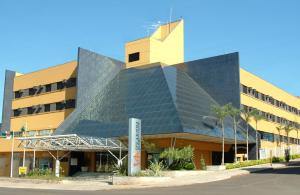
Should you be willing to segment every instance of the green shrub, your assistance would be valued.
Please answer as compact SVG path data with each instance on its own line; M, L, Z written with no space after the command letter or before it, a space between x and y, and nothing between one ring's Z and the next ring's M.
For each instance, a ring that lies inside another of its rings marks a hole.
M162 171L164 168L163 163L161 162L155 162L153 163L151 162L148 169L144 170L145 171L140 171L133 176L135 176L139 177L148 176L160 176L162 175Z
M148 170L153 174L150 176L161 176L161 173L164 168L164 166L162 162L153 162L155 163L150 163L149 169L146 169L146 171Z
M272 162L274 163L283 162L286 160L282 157L273 157Z
M246 161L234 163L226 163L225 165L227 170L228 169L240 168L244 167L257 165L270 163L271 159L267 158L269 159L253 160ZM272 162L276 163L277 162L285 162L285 158L283 157L273 157L272 160ZM293 156L290 157L293 158Z
M27 176L31 177L42 176L53 176L54 174L52 171L52 169L42 169L37 168L33 169L34 170L28 172Z
M202 170L206 170L207 169L206 166L205 159L204 159L202 154L201 153L200 166L201 166L200 169Z
M290 150L288 149L286 149L285 152L285 161L288 162L289 162L291 158L290 154Z
M195 149L190 146L185 147L180 149L178 148L168 148L163 151L160 155L160 158L171 159L172 161L172 162L168 167L169 169L174 170L178 170L185 169L185 165L189 163L192 163L193 165L194 150ZM189 171L192 165L188 165Z
M115 166L113 171L116 175L123 176L127 176L128 174L128 162L127 160L123 160L125 161L119 166Z
M194 163L190 162L188 164L187 162L184 166L184 169L187 170L194 170L195 168L195 167Z
M291 159L296 159L300 158L300 154L295 154L297 155L291 155Z

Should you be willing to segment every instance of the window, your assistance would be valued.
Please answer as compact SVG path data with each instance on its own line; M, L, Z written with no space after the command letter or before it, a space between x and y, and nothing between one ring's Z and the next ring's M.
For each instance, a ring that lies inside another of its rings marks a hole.
M30 88L29 91L29 95L35 95L36 91L36 89L34 88Z
M26 134L27 136L32 137L37 135L37 132L34 130L29 130L31 131L27 131Z
M52 130L48 129L44 129L46 130L40 130L39 133L40 136L51 135L52 134Z
M15 99L23 97L22 96L22 92L20 91L15 91Z
M68 80L66 84L67 88L73 87L76 86L76 78L72 78L68 79Z
M131 62L138 61L140 57L140 53L138 52L130 54L129 54L128 58L129 60L127 61Z
M42 106L40 105L38 105L34 108L36 108L36 113L40 113L42 110Z
M266 99L265 95L263 94L261 94L261 100L265 101Z
M69 100L67 100L65 106L67 108L75 108L75 100L73 99Z
M50 112L50 104L45 104L44 107L44 112Z
M56 105L56 110L60 110L64 109L64 104L61 102L57 102Z
M27 110L27 114L33 114L35 110L33 107L28 107Z
M274 142L274 135L271 133L263 132L259 132L261 136L261 139L264 140L272 142Z
M243 85L242 86L242 92L246 94L247 94L247 87Z
M60 81L62 82L57 82L57 90L63 89L65 87L64 82Z
M52 88L51 84L47 84L45 87L45 91L47 92L51 92Z
M21 110L20 109L16 109L14 110L13 111L13 116L20 116L21 112Z

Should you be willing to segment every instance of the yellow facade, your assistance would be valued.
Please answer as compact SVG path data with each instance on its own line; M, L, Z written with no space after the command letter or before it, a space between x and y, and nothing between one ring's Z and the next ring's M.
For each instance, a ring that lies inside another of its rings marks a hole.
M14 92L22 90L26 90L38 86L43 86L60 82L64 82L71 78L76 78L77 72L77 61L72 61L67 63L55 66L45 69L26 74L16 73L14 80L13 91ZM48 133L54 132L55 130L75 108L64 108L66 109L56 110L31 114L26 114L18 116L11 116L10 123L11 131L19 132L22 127L26 126L26 131L23 135L28 136L28 133L32 132L31 136L40 132L45 131ZM53 104L71 99L76 100L76 86L72 86L70 87L65 87L61 89L54 89L50 91L32 95L27 95L23 97L15 98L12 101L12 110L25 108L38 105ZM0 167L0 176L9 176L12 140L0 139L0 159L3 164ZM17 158L22 160L23 150L20 146L19 148L20 141L15 138L14 141L14 151ZM46 152L37 152L36 158L51 158L50 154ZM26 158L32 158L33 153L26 149ZM68 166L63 163L61 165L68 174ZM16 160L14 169L17 169L20 161Z
M72 61L67 63L55 66L45 69L26 74L19 74L14 78L14 82L13 91L16 91L30 88L36 86L45 85L62 81L66 80L70 78L75 78L77 69L77 61ZM26 124L28 130L36 130L34 131L49 129L56 129L63 121L74 109L66 109L52 112L48 112L30 115L24 115L11 118L11 131L18 131ZM33 96L27 96L15 99L13 99L12 104L12 109L22 108L31 107L29 106L48 104L62 101L70 99L76 99L76 87L71 87L35 95Z
M272 98L272 99L277 100L297 109L300 110L300 99L297 97L290 94L285 91L262 79L256 76L241 68L240 71L240 81L242 85L249 87ZM247 94L242 92L241 95L241 104L250 107L257 109L266 113L270 113L278 117L283 118L296 123L300 123L300 116L292 112L255 97L255 96ZM277 128L281 125L277 121L267 120L262 120L258 122L258 130L265 132L271 133L277 135L282 135L287 136L285 130L278 131ZM273 142L262 140L261 145L262 148L272 148L277 147L279 143L275 141ZM299 134L295 128L289 133L289 137L299 139ZM255 121L251 119L250 125L255 128ZM286 144L281 143L283 147Z
M147 64L155 63L159 62L165 65L171 65L180 63L184 62L184 20L179 20L174 22L173 22L162 25L150 36L145 38L126 43L125 48L125 60L127 68L135 67ZM130 62L129 56L134 53L139 53L139 59Z

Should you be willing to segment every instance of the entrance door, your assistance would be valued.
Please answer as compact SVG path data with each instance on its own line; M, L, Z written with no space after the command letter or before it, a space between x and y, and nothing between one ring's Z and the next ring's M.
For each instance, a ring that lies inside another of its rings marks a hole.
M84 157L84 153L82 152L71 152L70 165L69 175L71 176L75 174L76 173L81 171L81 166L83 166Z
M212 165L220 165L221 164L222 156L222 152L212 152Z

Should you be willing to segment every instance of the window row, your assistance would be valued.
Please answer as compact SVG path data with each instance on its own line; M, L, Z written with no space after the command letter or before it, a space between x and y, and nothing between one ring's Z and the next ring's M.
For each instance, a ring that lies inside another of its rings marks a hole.
M32 87L33 88L19 90L14 92L14 98L16 99L24 97L37 95L40 94L58 90L61 90L65 88L68 88L76 86L76 78L70 78L70 79L49 84Z
M21 137L25 136L29 137L38 136L45 136L52 135L54 130L49 129L46 129L42 130L31 130L23 132L24 131L14 131L14 137Z
M290 124L294 125L292 126L298 126L296 127L300 128L300 124L297 123L293 121L290 121L282 117L277 116L273 114L262 111L255 108L244 105L242 105L243 109L248 111L251 112L253 110L257 110L261 116L263 116L265 120L281 124L285 125Z
M300 115L300 110L297 109L297 108L290 106L283 102L275 99L272 97L257 91L256 89L250 87L244 86L246 85L241 85L241 92L249 95L256 98L269 103L280 108L292 113L299 115Z
M260 136L261 140L265 140L271 142L278 142L287 143L289 142L291 144L300 144L300 140L296 138L291 138L290 136L289 141L287 136L280 135L271 133L259 131Z
M70 99L65 101L48 104L37 105L29 107L23 108L14 109L12 114L14 118L15 117L25 115L29 115L41 113L54 111L66 109L71 108L75 108L75 99Z

